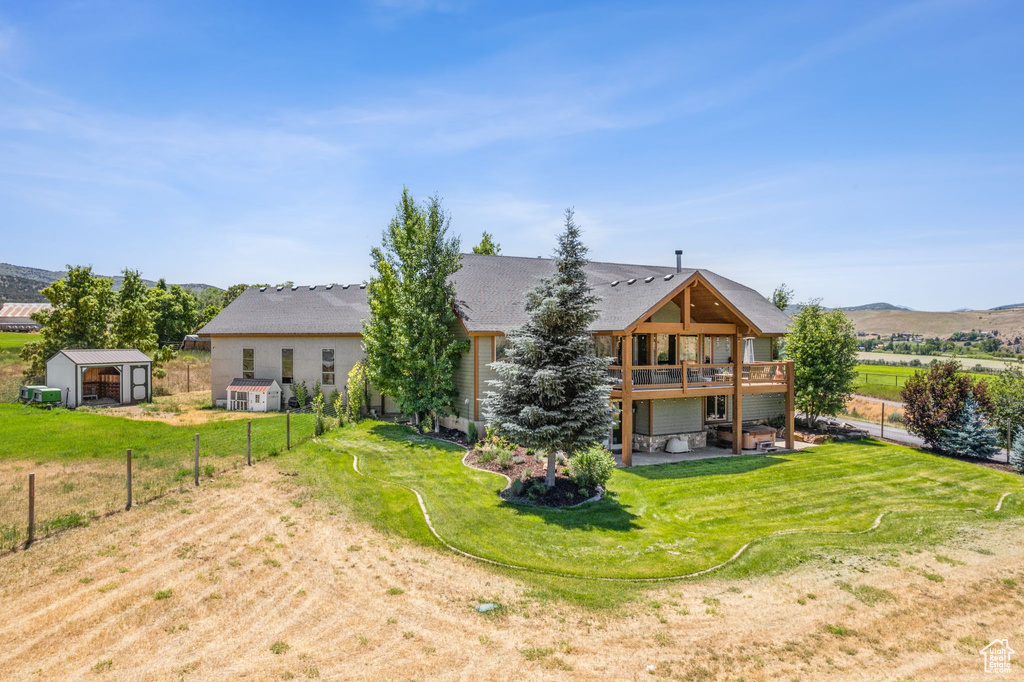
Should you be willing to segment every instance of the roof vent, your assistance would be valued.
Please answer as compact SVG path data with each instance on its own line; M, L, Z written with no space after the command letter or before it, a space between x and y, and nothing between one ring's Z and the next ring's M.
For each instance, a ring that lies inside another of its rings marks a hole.
M333 288L334 284L333 283L331 284L326 285L325 289L327 290L331 290Z
M310 285L309 288L310 291L312 291L316 289L316 285Z
M631 285L635 283L637 281L636 278L632 278L628 280L627 281L627 285Z
M346 290L351 286L349 284L345 284L341 287Z
M361 283L359 286L360 289L365 289L367 285L365 284L367 283Z
M665 275L663 279L666 281L668 281L672 279L674 275L674 273L670 274Z
M297 285L293 285L291 288L292 291L296 291L298 288L298 286Z
M284 289L283 285L278 285L276 288L276 290L280 292L281 291Z
M267 288L266 286L263 286L259 288L260 292L265 292Z
M644 279L645 283L649 283L653 281L654 277L655 276L648 276L645 280Z
M614 287L618 285L620 282L617 280L611 282L610 286Z

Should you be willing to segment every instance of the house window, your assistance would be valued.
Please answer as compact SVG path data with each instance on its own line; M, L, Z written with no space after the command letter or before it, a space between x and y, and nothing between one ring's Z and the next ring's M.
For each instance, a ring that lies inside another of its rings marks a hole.
M678 345L680 362L684 362L695 363L699 362L698 343L698 336L688 336L684 335L679 337Z
M493 361L502 360L506 357L507 343L507 338L503 335L493 337Z
M656 359L656 364L661 365L673 365L677 364L677 336L673 334L657 334L655 337Z
M594 342L595 354L599 357L614 357L616 354L615 347L615 343L618 337L614 337L610 335L595 335L593 338Z
M335 353L334 349L322 349L322 377L321 381L322 385L329 385L333 386L335 383Z
M281 360L282 368L282 384L293 384L293 349L289 348L283 348L281 352L282 354Z
M706 410L705 421L709 422L720 421L726 421L728 417L727 411L728 397L723 395L718 396L710 396L706 397Z
M250 348L243 348L242 353L242 379L254 379L254 349Z

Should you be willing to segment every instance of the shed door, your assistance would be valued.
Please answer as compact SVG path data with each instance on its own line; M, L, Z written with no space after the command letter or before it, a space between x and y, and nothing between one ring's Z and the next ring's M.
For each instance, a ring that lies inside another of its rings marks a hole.
M130 378L131 388L131 402L145 401L148 397L148 377L147 366L143 365L131 366Z

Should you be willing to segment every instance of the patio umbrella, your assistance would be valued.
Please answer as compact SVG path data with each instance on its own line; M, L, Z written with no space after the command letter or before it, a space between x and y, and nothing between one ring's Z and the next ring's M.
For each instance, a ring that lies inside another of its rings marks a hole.
M755 362L754 349L754 337L745 337L743 340L743 362L747 364Z

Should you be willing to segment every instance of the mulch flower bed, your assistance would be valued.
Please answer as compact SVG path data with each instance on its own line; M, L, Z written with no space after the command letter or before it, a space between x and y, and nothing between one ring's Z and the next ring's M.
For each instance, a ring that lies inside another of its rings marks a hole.
M499 494L503 499L520 504L559 507L572 506L583 502L595 494L595 490L587 490L585 496L580 490L579 486L569 478L565 466L560 462L556 464L556 480L554 488L546 489L542 496L532 497L526 493L536 480L543 484L546 478L547 466L546 456L539 463L533 455L528 455L526 448L521 447L515 450L512 459L504 469L496 458L483 462L479 461L480 451L473 449L466 456L465 463L472 467L502 474L509 477L513 482L523 480L522 495L513 495L513 485L508 486Z

